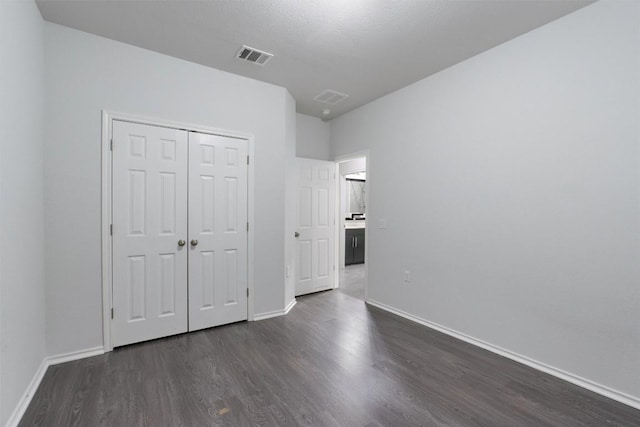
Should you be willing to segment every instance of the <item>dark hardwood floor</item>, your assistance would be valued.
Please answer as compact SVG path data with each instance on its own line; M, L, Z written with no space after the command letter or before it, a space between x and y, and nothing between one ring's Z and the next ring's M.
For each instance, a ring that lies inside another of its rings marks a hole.
M357 299L364 300L364 284L365 278L364 271L365 273L364 264L360 264L356 265L351 265L346 267L340 274L338 291Z
M345 277L352 278L337 291L330 291L299 298L297 306L286 316L258 322L245 322L121 348L104 355L50 367L20 426L297 426L575 426L640 426L640 412L631 408L409 321L364 304L362 300L362 265L347 269Z

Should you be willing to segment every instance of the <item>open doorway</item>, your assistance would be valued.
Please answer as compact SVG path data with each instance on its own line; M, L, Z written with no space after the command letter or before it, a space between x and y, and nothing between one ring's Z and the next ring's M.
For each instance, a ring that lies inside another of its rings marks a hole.
M362 153L337 160L337 196L338 223L336 239L338 259L336 264L339 266L336 280L337 287L341 292L353 297L364 301L366 297L367 211L368 198L367 157Z

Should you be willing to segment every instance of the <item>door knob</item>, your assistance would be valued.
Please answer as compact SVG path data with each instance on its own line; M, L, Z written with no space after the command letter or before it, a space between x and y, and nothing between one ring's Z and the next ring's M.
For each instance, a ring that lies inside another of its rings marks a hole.
M198 240L194 239L192 240L191 241L191 245L193 246L197 246L198 244Z
M297 238L301 235L300 234L299 232L295 232L294 235L295 238Z
M179 240L178 242L178 246L182 247L183 246L187 243L183 240Z

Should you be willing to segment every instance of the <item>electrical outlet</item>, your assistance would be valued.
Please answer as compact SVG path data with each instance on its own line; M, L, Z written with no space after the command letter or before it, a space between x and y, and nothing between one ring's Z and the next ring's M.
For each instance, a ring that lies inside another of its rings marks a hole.
M404 273L404 282L410 282L410 272L409 270L405 270Z
M385 229L387 228L387 224L386 219L379 219L378 228L381 229Z

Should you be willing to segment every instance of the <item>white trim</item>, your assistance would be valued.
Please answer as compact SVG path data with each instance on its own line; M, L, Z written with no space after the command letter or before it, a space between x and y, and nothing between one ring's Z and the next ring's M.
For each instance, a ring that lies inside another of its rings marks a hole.
M112 221L111 198L111 153L110 148L112 115L103 109L102 113L101 170L101 238L102 247L101 252L102 260L101 264L102 274L102 301L103 311L102 315L103 325L103 344L105 351L112 351L111 338L111 327L112 287L111 288L112 281L111 274L112 254L110 228Z
M95 356L104 354L105 352L104 347L96 347L88 349L51 356L47 357L47 362L49 366L51 366L59 364L77 360Z
M263 313L255 314L253 320L256 321L266 320L267 319L284 315L284 310L274 310L276 311L267 312Z
M278 310L257 314L254 316L253 320L256 321L264 320L285 315L289 313L289 311L296 305L297 301L295 298L282 310Z
M640 410L640 398L628 394L611 388L563 370L489 343L449 328L413 315L385 304L367 298L366 303L373 306L420 324L458 339L530 367L611 399Z
M103 110L101 139L102 165L101 184L102 198L101 211L102 261L101 266L102 270L103 338L103 351L108 352L113 350L111 339L112 276L111 278L112 254L110 227L112 220L112 210L111 175L112 159L110 147L111 140L112 122L116 120L155 126L166 127L194 132L217 135L247 140L250 160L247 171L248 199L247 216L249 224L247 251L247 273L249 296L247 300L247 317L249 321L255 320L254 309L254 231L255 227L254 216L254 198L255 178L254 135L248 133L148 117L118 112Z
M344 267L344 259L341 259L342 247L344 244L341 237L341 233L344 233L344 216L341 211L342 205L342 177L340 174L339 162L335 162L335 166L334 195L335 199L334 206L334 216L335 220L334 235L334 285L334 289L339 289L340 285L339 280L340 276L340 272Z
M20 422L33 397L37 390L45 374L48 367L48 365L46 356L41 363L15 409L9 418L4 427L16 427Z
M284 315L288 314L295 305L296 305L297 301L295 298L285 307L284 311Z
M255 240L254 235L255 226L254 215L255 173L254 138L252 134L247 137L248 145L248 154L250 159L247 171L248 189L248 205L247 220L249 224L247 251L247 284L249 295L247 300L248 304L247 310L248 316L247 320L251 322L254 318L254 258Z
M18 426L22 418L32 399L39 387L49 366L56 365L62 363L94 356L104 354L103 346L59 355L46 357L43 358L39 366L21 399L6 423L4 427L14 427Z

